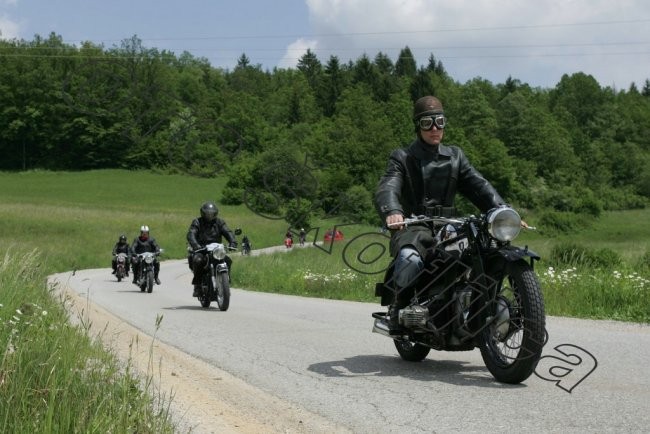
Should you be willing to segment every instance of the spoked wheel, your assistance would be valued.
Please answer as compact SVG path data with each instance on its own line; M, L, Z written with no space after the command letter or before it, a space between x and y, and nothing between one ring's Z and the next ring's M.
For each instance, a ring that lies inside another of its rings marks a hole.
M225 311L229 308L230 294L229 280L229 276L227 272L223 272L216 275L217 284L216 288L217 292L217 303L221 311Z
M414 362L422 361L430 352L430 348L417 343L413 343L409 341L399 340L395 339L394 343L397 350L403 360Z
M533 269L525 262L508 263L502 279L500 290L490 308L490 322L482 332L483 342L480 348L482 357L488 369L497 380L504 383L517 384L527 379L533 372L541 356L542 349L545 343L545 317L543 300L539 283Z

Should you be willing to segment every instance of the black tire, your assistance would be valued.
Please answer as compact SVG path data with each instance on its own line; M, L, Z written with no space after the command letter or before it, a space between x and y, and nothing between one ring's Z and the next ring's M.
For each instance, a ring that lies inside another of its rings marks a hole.
M147 273L146 278L146 289L148 293L151 293L153 289L154 281L154 272L151 270L150 269Z
M408 361L413 362L417 362L421 361L426 358L430 351L430 348L419 344L408 341L399 340L395 339L394 342L396 348L402 359Z
M198 297L198 298L202 307L205 308L209 308L211 304L211 300L207 296L203 295L201 296Z
M497 381L510 384L517 384L527 379L534 371L540 358L546 339L544 304L539 282L532 268L528 263L522 261L507 264L500 291L491 307L490 314L496 319L482 331L481 355L487 368ZM500 312L507 313L507 317L501 316ZM502 319L501 324L496 318Z
M211 276L209 279L204 276L203 281L201 287L200 295L197 297L200 303L203 308L209 308L211 304L211 295L213 292L214 285L214 281ZM205 289L207 283L207 292Z
M229 307L230 295L229 276L227 272L224 272L217 275L217 301L218 306L221 311L227 311Z

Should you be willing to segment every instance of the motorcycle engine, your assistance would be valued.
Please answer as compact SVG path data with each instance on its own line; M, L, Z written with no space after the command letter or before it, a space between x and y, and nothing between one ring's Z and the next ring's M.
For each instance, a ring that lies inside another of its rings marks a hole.
M427 322L429 318L429 310L423 306L417 305L413 305L402 309L399 312L399 322L405 326L411 328L422 327L426 326Z

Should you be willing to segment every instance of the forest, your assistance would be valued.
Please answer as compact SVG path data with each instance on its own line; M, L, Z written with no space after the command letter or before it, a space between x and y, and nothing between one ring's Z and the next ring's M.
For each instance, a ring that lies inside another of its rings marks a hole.
M309 225L311 217L336 215L352 221L378 223L371 197L392 150L409 144L415 136L411 118L413 101L422 95L433 94L443 102L448 121L443 142L461 147L478 170L492 183L506 200L520 208L545 212L546 224L570 228L573 215L599 216L602 211L644 208L650 201L650 81L621 90L603 86L586 73L565 74L552 89L532 87L511 76L496 84L481 78L479 70L474 79L459 84L432 53L420 66L407 45L394 60L383 53L367 54L345 64L335 56L321 60L309 49L300 59L296 68L264 70L242 53L232 71L214 68L207 59L146 47L136 35L111 48L90 43L67 45L61 36L53 33L46 38L37 35L31 40L0 40L0 171L51 170L81 171L90 169L119 168L189 174L201 177L227 176L228 181L220 202L227 204L247 204L253 211L270 218L285 217L292 224ZM460 201L461 210L470 205Z

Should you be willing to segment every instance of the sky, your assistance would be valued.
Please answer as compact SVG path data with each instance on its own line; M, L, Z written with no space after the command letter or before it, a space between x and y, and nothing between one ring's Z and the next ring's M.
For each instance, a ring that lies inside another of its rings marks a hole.
M298 60L310 48L324 65L334 55L342 62L354 61L365 54L372 60L380 52L396 61L401 50L408 45L418 66L425 66L431 54L441 62L450 76L461 83L480 77L498 85L510 77L535 87L554 88L564 74L584 73L592 76L604 87L627 90L633 81L640 90L650 78L650 0L272 0L0 0L0 38L32 40L36 34L46 38L53 31L69 45L89 41L111 48L134 35L141 39L144 47L170 50L178 54L186 51L197 57L205 57L213 67L232 69L241 55L246 54L252 64L270 70L274 68L295 68Z

